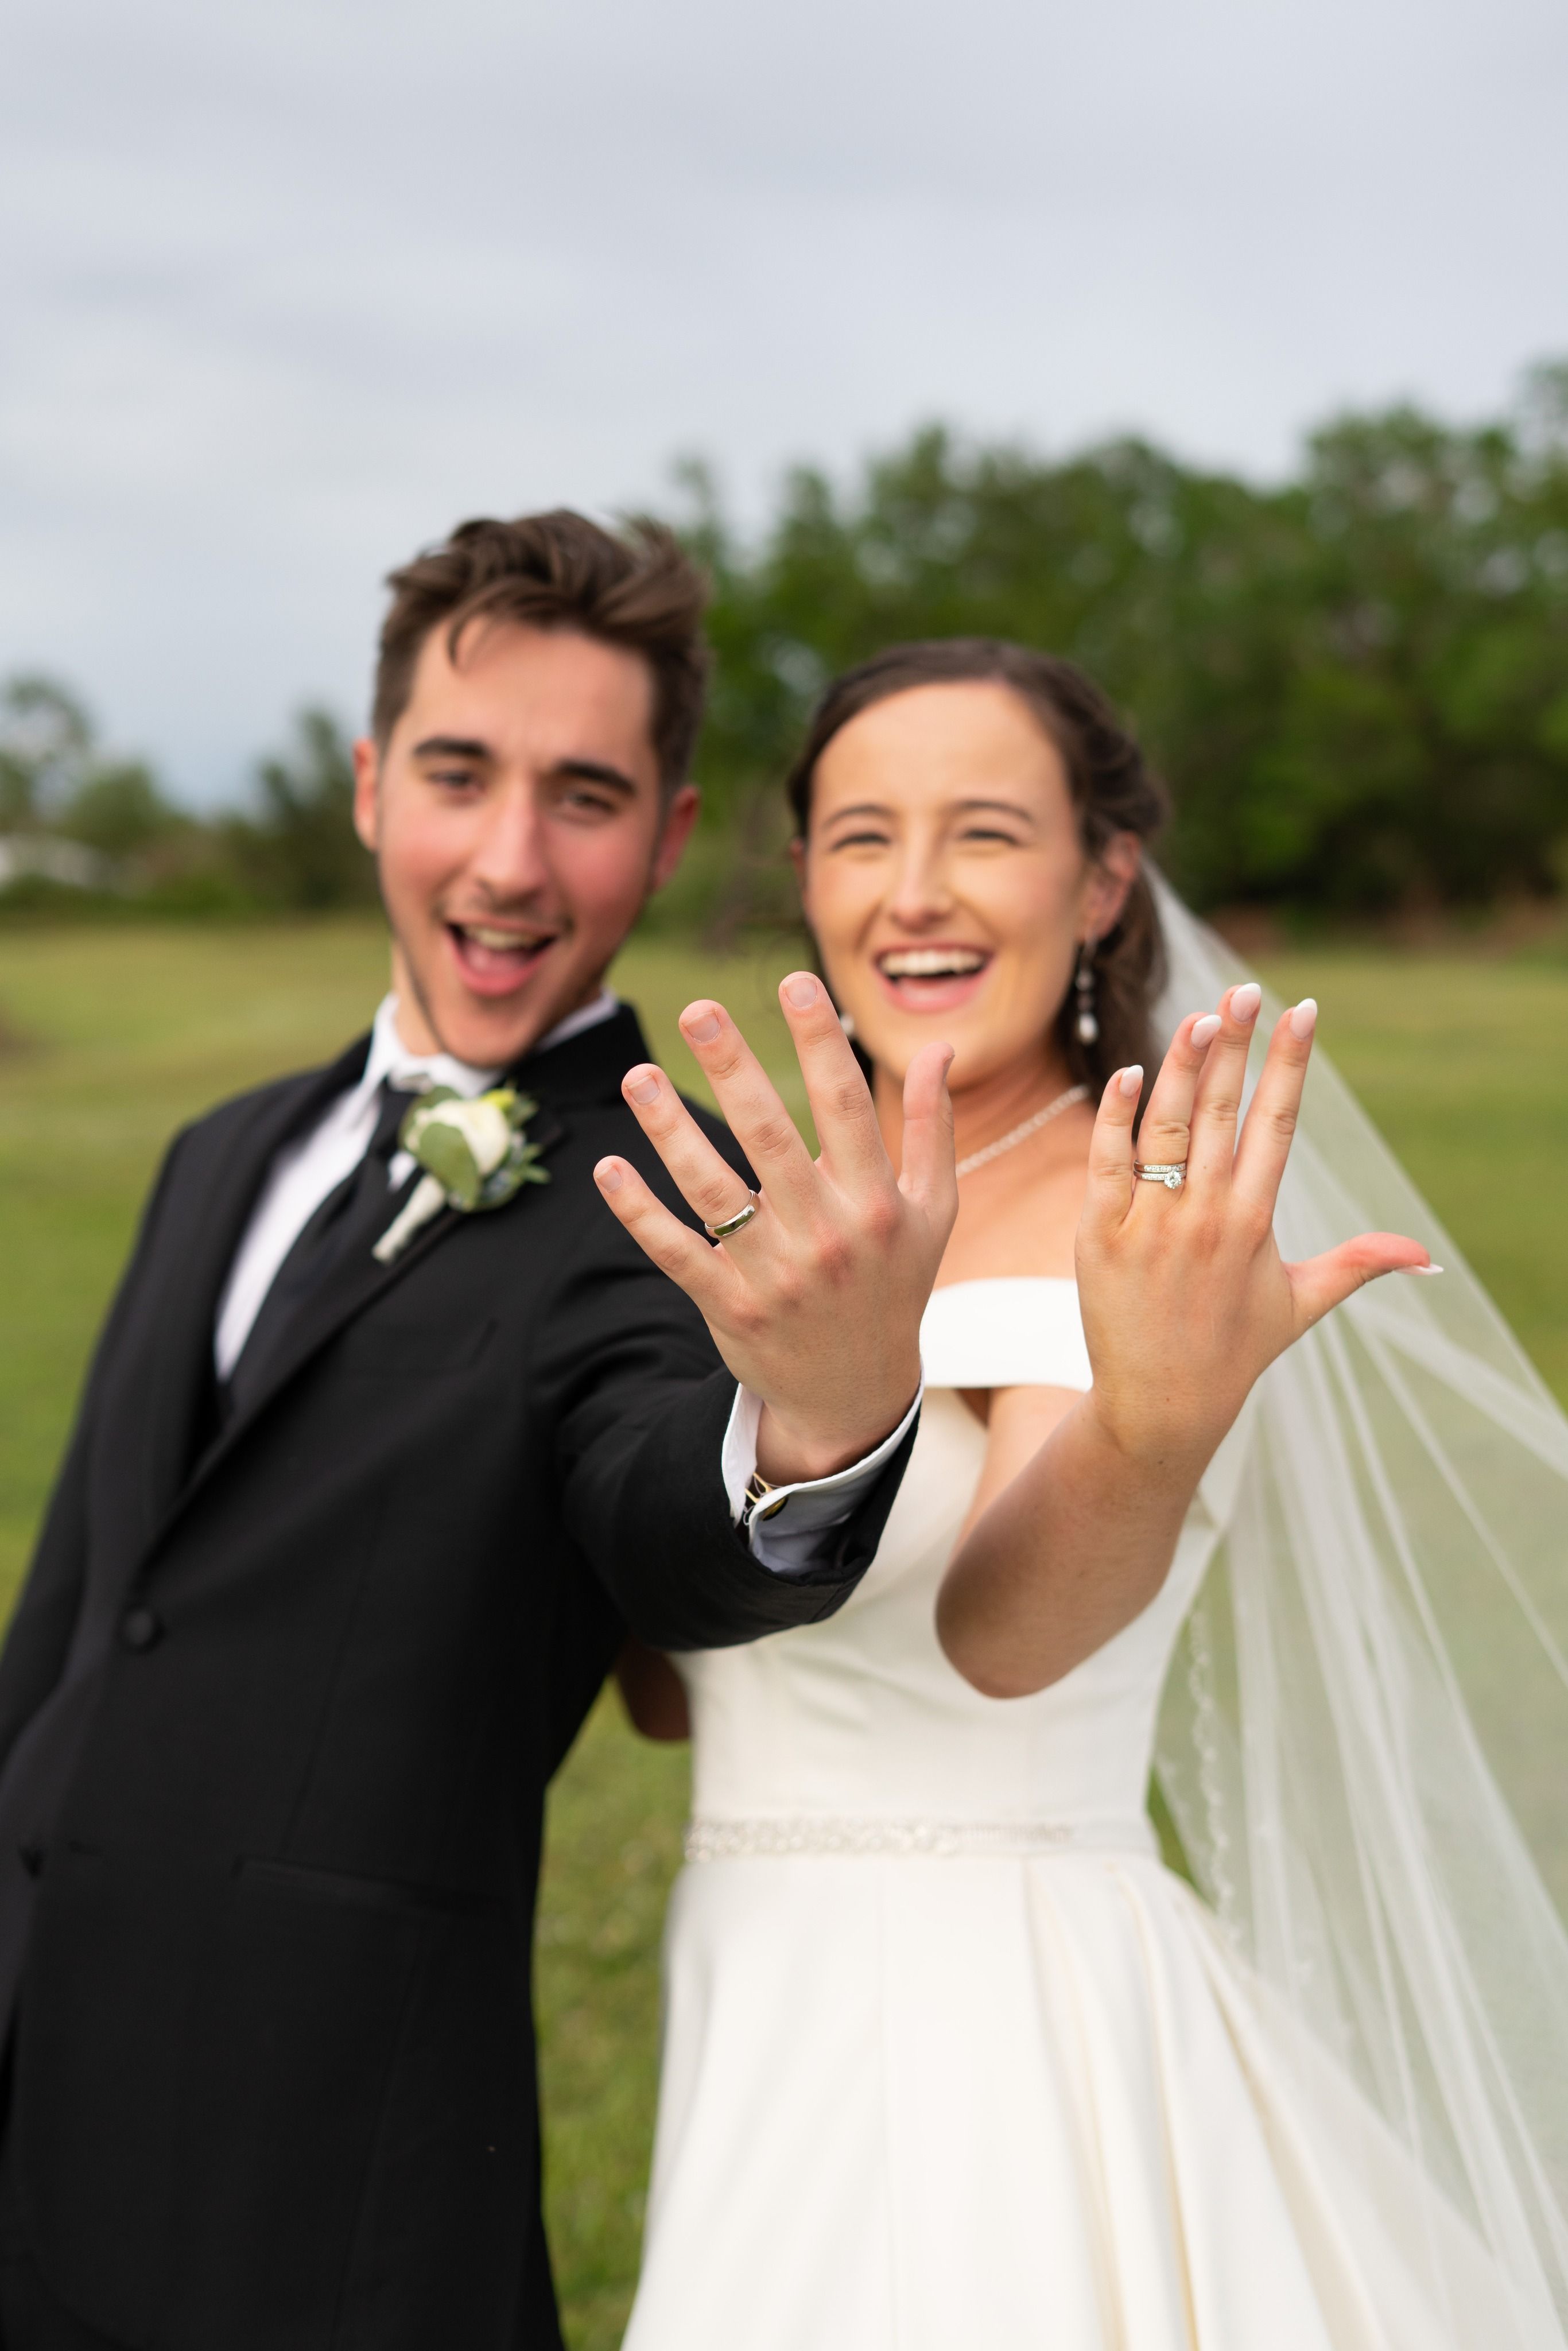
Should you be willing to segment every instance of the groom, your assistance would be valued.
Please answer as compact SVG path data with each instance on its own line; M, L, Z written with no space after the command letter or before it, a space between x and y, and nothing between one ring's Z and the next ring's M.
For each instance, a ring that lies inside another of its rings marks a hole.
M338 1061L225 1103L174 1139L103 1334L33 1567L0 1662L0 2351L554 2351L560 2341L541 2225L529 1962L543 1795L628 1627L663 1647L727 1645L823 1617L842 1604L871 1558L906 1457L918 1387L917 1318L941 1242L897 1222L891 1171L822 1197L747 1261L742 1391L695 1311L595 1194L628 1164L689 1227L696 1222L621 1095L656 1084L635 1017L602 982L646 895L674 872L697 806L686 775L705 689L700 583L672 540L650 528L623 540L560 513L468 526L394 575L357 800L392 930L392 994ZM398 1132L413 1088L433 1081L474 1096L504 1074L538 1104L527 1130L547 1179L478 1214L446 1205L384 1263L373 1250L420 1178ZM705 1123L732 1169L778 1148L782 1114L727 1024L699 1008L687 1024L740 1133ZM829 1119L844 1114L846 1048L824 991L803 976L786 1017Z

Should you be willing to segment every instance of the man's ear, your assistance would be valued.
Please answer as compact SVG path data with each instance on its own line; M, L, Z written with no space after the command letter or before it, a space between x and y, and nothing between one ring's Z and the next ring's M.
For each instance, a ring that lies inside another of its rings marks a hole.
M379 845L379 790L380 754L378 746L372 738L360 737L351 746L354 774L353 821L357 834L363 846L374 855Z
M677 870L700 809L700 792L689 783L679 788L673 796L665 811L650 872L650 892L656 892L666 885Z

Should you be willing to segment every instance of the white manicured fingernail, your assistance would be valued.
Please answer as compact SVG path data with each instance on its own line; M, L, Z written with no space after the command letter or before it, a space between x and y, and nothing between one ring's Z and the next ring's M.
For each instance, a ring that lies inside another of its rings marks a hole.
M652 1104L658 1099L660 1089L658 1077L654 1074L633 1081L627 1080L624 1090L632 1101L644 1106Z
M1289 1024L1292 1035L1299 1040L1304 1040L1312 1034L1318 1017L1318 1006L1315 999L1308 998L1301 1000L1289 1014Z
M1137 1096L1142 1091L1144 1073L1142 1065L1130 1065L1120 1071L1117 1081L1121 1092L1124 1097L1131 1098Z
M685 1032L692 1042L713 1042L720 1033L720 1023L716 1015L708 1011L688 1024Z
M622 1187L622 1176L619 1167L613 1161L605 1161L595 1169L596 1179L601 1190L607 1193L613 1192Z
M796 1009L809 1009L817 1001L819 991L818 982L810 974L796 974L788 978L784 984L783 993L789 1005Z
M1191 1041L1194 1047L1199 1049L1206 1048L1218 1032L1222 1025L1220 1016L1213 1013L1205 1016L1195 1023L1191 1032Z
M1261 1000L1261 987L1256 983L1246 983L1235 989L1230 999L1230 1009L1233 1019L1242 1023L1249 1022L1256 1018Z
M1420 1276L1433 1276L1439 1275L1444 1271L1444 1268L1429 1262L1427 1265L1405 1268L1398 1270L1411 1274Z

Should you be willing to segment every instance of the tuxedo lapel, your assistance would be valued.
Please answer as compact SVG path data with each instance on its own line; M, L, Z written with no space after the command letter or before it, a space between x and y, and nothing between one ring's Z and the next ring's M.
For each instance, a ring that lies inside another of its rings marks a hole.
M370 1039L360 1039L333 1066L305 1080L280 1100L269 1096L267 1111L214 1182L201 1215L189 1270L179 1287L179 1344L172 1352L180 1370L160 1410L147 1523L138 1555L161 1540L272 1400L346 1324L402 1280L440 1244L460 1221L459 1212L444 1208L385 1267L368 1251L339 1267L306 1304L249 1399L193 1465L190 1447L210 1378L213 1327L226 1276L277 1149L304 1129L362 1073ZM568 1132L557 1108L618 1098L619 1080L624 1070L648 1055L635 1012L622 1005L612 1018L552 1049L519 1060L507 1078L542 1104L528 1129L528 1137L545 1155ZM531 1186L524 1185L509 1203L485 1215L524 1214ZM388 1225L410 1188L388 1193Z
M368 1248L335 1268L320 1289L303 1303L298 1322L280 1342L274 1360L246 1402L197 1462L183 1490L174 1498L172 1515L180 1511L237 1444L266 1406L346 1324L399 1282L464 1220L460 1212L446 1207L419 1231L390 1264L380 1264ZM568 1129L553 1113L544 1113L528 1124L528 1137L542 1156L563 1138ZM501 1207L477 1212L491 1217L517 1213L533 1187L526 1185ZM415 1179L387 1193L385 1223L390 1225Z
M251 1124L232 1139L224 1156L193 1190L186 1218L172 1236L179 1261L170 1269L157 1334L156 1358L144 1391L146 1416L141 1450L146 1538L163 1519L191 1471L193 1444L207 1410L213 1375L212 1350L217 1310L235 1256L277 1151L320 1115L329 1102L359 1080L370 1041L362 1036L334 1063L259 1098Z

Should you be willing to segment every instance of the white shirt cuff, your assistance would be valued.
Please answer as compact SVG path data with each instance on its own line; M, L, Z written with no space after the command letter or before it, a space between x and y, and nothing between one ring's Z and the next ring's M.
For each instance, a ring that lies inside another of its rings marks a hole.
M925 1394L923 1379L913 1402L896 1428L864 1458L822 1479L778 1487L755 1510L747 1528L751 1551L761 1565L781 1574L804 1573L820 1564L831 1547L827 1538L848 1520L912 1426ZM745 1507L747 1489L756 1471L761 1398L738 1386L722 1447L722 1472L733 1521L738 1525Z

